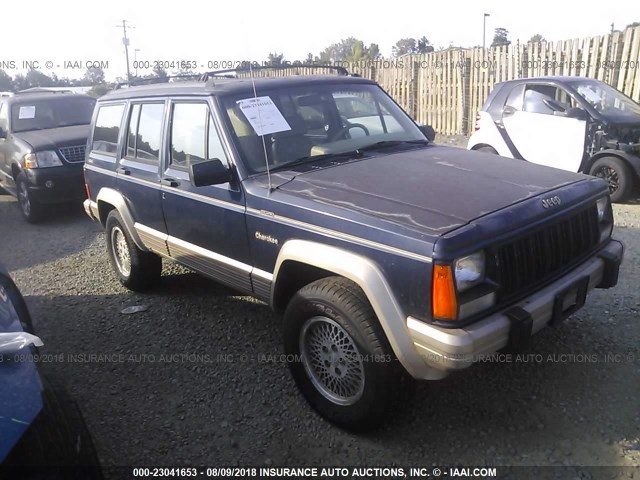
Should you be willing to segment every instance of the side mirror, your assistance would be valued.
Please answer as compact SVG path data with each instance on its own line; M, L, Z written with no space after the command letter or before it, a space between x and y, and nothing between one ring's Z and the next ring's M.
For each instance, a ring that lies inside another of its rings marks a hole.
M514 114L515 114L516 110L513 106L509 105L505 105L502 110L503 116L510 116Z
M191 164L189 174L190 172L190 180L193 185L197 187L223 184L229 182L231 179L231 174L229 168L223 164L218 158L194 164Z
M567 109L566 114L567 117L585 121L588 120L589 117L587 113L584 109L583 109L575 107Z
M433 142L435 138L436 134L435 130L429 125L422 125L418 127L419 129L425 136L430 142Z

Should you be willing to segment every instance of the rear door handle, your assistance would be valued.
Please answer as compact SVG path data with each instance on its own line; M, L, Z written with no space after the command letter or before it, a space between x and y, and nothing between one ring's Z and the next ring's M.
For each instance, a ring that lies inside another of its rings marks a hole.
M118 173L125 175L130 175L131 173L132 172L128 169L124 167L119 167L117 170Z
M161 180L161 184L165 186L174 187L174 188L179 186L179 181L173 178L164 178L162 179Z

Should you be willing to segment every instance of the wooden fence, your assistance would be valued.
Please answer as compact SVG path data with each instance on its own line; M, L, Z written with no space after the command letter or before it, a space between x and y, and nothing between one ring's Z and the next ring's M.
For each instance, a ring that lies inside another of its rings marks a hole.
M448 135L465 134L472 132L476 114L483 104L495 84L502 81L520 78L550 75L584 76L601 80L615 87L640 103L640 26L605 35L554 42L516 44L488 49L452 49L420 55L409 55L396 58L371 61L339 63L351 72L376 81L420 124L431 124L437 132ZM260 71L260 75L312 73L301 67L294 68L268 73Z

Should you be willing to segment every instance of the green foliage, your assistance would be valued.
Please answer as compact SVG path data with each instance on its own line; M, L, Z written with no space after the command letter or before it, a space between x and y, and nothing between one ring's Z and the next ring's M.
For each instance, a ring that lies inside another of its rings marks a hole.
M349 37L329 46L322 51L316 60L323 63L342 62L349 61L349 62L365 60L373 60L380 56L378 44L373 43L366 47L364 42L353 37Z
M434 51L434 47L432 46L427 38L424 36L417 40L414 38L405 38L398 40L392 48L392 56L397 57L407 54L420 54L432 52Z
M629 24L624 28L634 28L640 26L640 22L636 21Z
M272 52L274 53L269 53L268 56L267 60L270 66L281 66L285 60L284 57L283 53L282 53Z
M105 74L102 68L96 67L88 68L84 75L83 79L90 85L96 85L103 84L105 80Z
M546 39L540 34L535 34L529 39L529 43L538 43L546 41Z
M508 39L508 30L504 28L500 27L495 29L495 32L493 40L490 47L494 47L508 45L511 43Z
M12 78L5 71L0 69L0 91L12 91L14 87L14 83Z
M100 84L98 84L93 86L93 87L86 93L91 96L98 97L102 96L109 92L113 87L113 85L104 83Z

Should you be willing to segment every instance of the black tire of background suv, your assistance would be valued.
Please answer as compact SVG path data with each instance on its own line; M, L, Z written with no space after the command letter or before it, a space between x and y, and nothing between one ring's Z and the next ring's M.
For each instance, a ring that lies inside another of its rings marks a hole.
M5 461L4 465L12 480L86 480L99 480L103 478L95 448L83 417L76 403L69 397L61 383L41 376L43 383L43 409Z
M491 154L498 155L498 153L493 147L487 146L482 146L484 147L477 148L476 151L487 153Z
M151 287L157 283L161 275L162 269L162 259L157 255L153 253L140 250L130 236L119 213L113 209L109 214L106 221L106 233L107 253L113 268L121 284L133 291L142 291ZM131 271L128 277L123 275L118 268L113 253L111 241L111 229L118 225L125 236L131 260Z
M363 291L354 283L342 277L331 277L318 280L304 287L296 293L287 306L284 317L284 344L286 355L296 355L296 360L287 362L293 377L300 390L311 406L325 418L346 429L354 431L366 431L378 427L385 417L385 413L398 397L407 375L399 364L391 348L379 322ZM306 372L303 364L299 359L300 354L299 337L304 321L315 316L326 316L338 323L351 337L362 356L376 356L387 358L391 361L363 361L365 375L364 390L361 398L352 405L344 406L332 402L323 396L314 386Z
M37 202L30 196L29 200L30 204L30 213L27 217L24 212L21 204L20 203L20 198L19 194L22 184L28 185L25 177L23 173L21 173L17 176L16 183L16 192L18 201L18 205L21 214L25 220L29 223L36 223L40 222L43 218L45 213L45 207Z
M634 186L634 173L625 161L617 157L610 156L601 158L595 161L590 170L590 174L593 175L596 173L597 169L604 166L613 169L616 173L618 177L618 190L611 194L611 201L617 203L625 201L628 198L632 191Z

